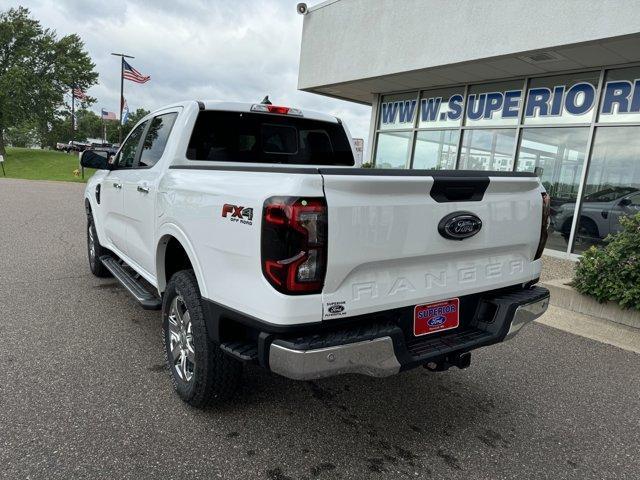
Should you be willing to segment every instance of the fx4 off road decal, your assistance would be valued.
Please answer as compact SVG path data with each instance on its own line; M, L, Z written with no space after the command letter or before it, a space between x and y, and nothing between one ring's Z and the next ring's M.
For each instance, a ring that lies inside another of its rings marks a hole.
M248 225L252 225L253 215L253 208L240 206L229 204L224 204L222 208L222 217L227 218L232 222L237 222Z

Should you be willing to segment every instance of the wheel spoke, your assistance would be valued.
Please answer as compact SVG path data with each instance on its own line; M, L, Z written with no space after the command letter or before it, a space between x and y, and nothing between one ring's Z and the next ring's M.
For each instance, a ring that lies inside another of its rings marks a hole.
M168 317L169 326L170 330L177 332L180 332L179 323L175 315L176 314L171 313Z
M176 364L181 354L181 349L179 341L172 341L171 344L171 358L174 364Z
M186 351L186 356L189 361L192 365L195 365L195 352L192 345L188 343Z
M182 379L186 381L188 380L187 363L187 358L186 354L182 354L181 358L180 359L180 370Z
M188 360L195 366L195 351L193 341L192 324L191 324L189 312L188 311L185 313L185 317L188 321L185 339L187 348L187 352Z
M185 310L184 301L183 303L182 297L178 296L174 299L175 305L175 314L177 319L180 323L184 323L184 319L183 317L184 315L183 310Z
M169 310L169 315L175 317L177 308L177 303L178 297L174 297L171 303Z

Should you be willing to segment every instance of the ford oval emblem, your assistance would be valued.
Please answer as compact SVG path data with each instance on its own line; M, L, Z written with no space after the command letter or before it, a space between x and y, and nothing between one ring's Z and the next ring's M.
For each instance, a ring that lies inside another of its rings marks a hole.
M438 232L445 238L455 240L462 240L476 235L482 229L482 222L480 218L471 212L454 212L444 217L438 224Z
M431 318L427 321L427 322L429 326L434 327L442 325L445 323L446 319L444 316L436 316Z
M329 306L328 311L329 313L334 314L343 312L345 308L343 305L334 305L330 307Z

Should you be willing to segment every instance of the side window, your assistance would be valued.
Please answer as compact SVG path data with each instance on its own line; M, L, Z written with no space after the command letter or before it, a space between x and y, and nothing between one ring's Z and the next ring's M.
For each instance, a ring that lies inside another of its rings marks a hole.
M148 167L154 166L162 156L173 125L178 113L169 113L154 117L152 120L142 146L142 150L139 162L139 166Z
M139 150L139 146L140 140L148 122L146 121L140 125L132 132L123 145L120 151L117 165L119 169L130 168L132 167L137 153Z

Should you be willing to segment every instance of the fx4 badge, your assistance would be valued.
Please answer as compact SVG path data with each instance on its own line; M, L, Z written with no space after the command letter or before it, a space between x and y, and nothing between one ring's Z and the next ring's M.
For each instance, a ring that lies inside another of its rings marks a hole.
M482 223L481 219L471 212L460 211L452 213L444 217L438 224L438 232L445 238L455 240L462 240L476 235L482 229Z
M248 225L252 225L253 213L253 208L240 206L229 204L224 204L222 208L222 218L229 218L231 222L237 222Z

